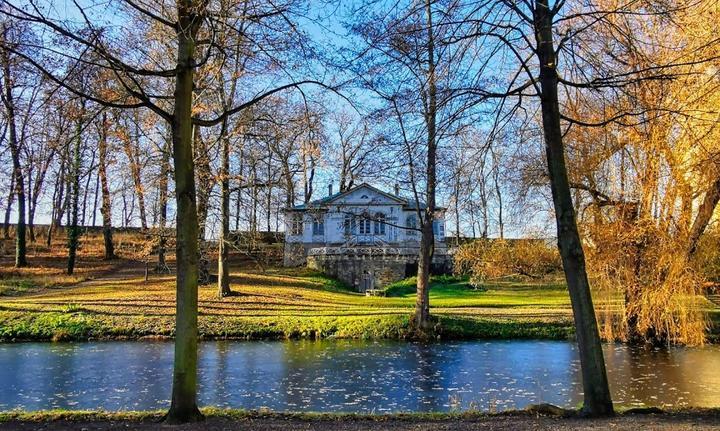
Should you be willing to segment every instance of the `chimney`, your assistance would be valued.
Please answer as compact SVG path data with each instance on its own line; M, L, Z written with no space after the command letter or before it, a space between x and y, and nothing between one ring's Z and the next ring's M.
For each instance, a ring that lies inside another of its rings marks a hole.
M400 188L398 183L395 183L394 188L395 195L398 196L400 195Z
M333 185L331 182L328 186L328 196L332 196L333 194Z

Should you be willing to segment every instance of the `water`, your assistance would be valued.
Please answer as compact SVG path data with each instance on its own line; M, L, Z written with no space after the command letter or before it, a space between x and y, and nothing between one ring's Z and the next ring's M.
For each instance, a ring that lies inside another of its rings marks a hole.
M276 411L388 412L406 411L499 410L524 407L531 403L546 402L568 407L578 406L582 399L577 353L573 343L550 341L476 341L427 344L394 342L332 341L299 341L295 342L202 342L200 356L200 405L255 409L265 407ZM93 342L89 343L25 343L0 345L0 410L21 409L33 410L57 408L73 409L140 410L168 408L171 383L173 344L165 342ZM605 345L605 354L614 400L620 406L636 405L716 407L720 405L720 347L680 348L658 351L634 350L622 345Z

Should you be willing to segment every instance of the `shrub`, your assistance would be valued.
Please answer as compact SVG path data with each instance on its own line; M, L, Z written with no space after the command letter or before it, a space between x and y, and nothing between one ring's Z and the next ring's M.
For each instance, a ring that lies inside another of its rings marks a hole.
M543 240L524 239L522 240L481 240L468 243L460 246L454 256L454 270L456 275L470 275L470 285L478 288L485 280L513 276L520 276L532 278L537 278L562 270L559 254L556 248Z

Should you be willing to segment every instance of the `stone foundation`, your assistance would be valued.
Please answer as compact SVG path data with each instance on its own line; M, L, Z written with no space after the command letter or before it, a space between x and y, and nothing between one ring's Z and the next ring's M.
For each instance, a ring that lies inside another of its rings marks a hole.
M283 266L288 267L295 267L304 266L307 262L308 253L311 248L320 247L325 244L313 243L285 242L284 247Z
M370 289L381 289L390 284L416 274L418 255L406 254L318 254L310 253L307 257L307 266L320 271L331 277L341 280L359 292L364 292ZM445 273L450 270L450 260L447 254L434 256L431 271L436 274Z

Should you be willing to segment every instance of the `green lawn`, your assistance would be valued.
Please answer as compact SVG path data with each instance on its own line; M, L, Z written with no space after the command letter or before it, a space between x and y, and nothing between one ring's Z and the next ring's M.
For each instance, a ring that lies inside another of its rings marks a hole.
M341 283L306 269L271 268L265 271L239 269L232 272L231 287L237 295L219 300L214 286L201 287L199 294L199 332L205 338L279 339L288 338L384 338L402 339L412 336L411 319L415 301L413 278L399 282L387 288L388 297L370 297L351 291ZM144 267L130 267L121 261L116 268L126 268L111 275L87 272L97 279L71 285L67 279L56 285L49 283L45 271L11 274L0 281L13 286L6 294L0 293L0 341L21 340L77 340L115 338L169 337L173 335L175 303L174 279L169 276L144 280ZM566 288L560 281L490 283L475 291L462 279L444 276L433 279L430 297L432 314L436 319L433 336L443 338L541 338L564 339L572 336L572 316ZM720 323L720 310L708 302L711 319Z
M236 271L232 273L232 288L238 295L220 300L216 298L214 286L200 288L200 335L207 338L407 338L410 334L410 322L415 300L412 288L413 280L407 280L391 287L389 297L369 297L350 291L340 283L308 270L271 269L266 271ZM146 282L138 274L124 278L101 278L74 286L47 287L27 290L32 293L13 296L0 296L0 340L50 340L106 338L134 338L172 335L175 292L173 277L154 278ZM486 286L486 290L472 290L463 280L442 277L433 281L431 292L432 314L437 317L435 335L447 338L512 337L566 338L572 335L569 301L563 285L550 283L499 283Z

